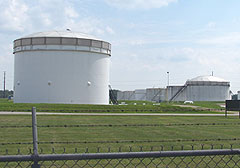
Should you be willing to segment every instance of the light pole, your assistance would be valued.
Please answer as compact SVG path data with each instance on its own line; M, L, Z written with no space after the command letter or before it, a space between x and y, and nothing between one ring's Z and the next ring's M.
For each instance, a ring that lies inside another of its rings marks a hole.
M7 97L6 96L6 71L4 71L4 85L3 94L3 98Z
M167 103L169 101L168 98L168 93L169 81L169 72L167 72L167 97L166 95L167 99Z
M167 84L168 87L169 85L169 72L167 72L168 79Z

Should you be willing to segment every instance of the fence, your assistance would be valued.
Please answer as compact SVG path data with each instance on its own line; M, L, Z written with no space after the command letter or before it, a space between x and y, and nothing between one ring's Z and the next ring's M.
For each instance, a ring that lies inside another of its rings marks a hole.
M89 167L96 168L100 167L103 168L119 167L123 168L128 167L162 167L171 168L194 167L240 167L240 150L236 149L205 150L179 151L163 151L141 152L129 152L107 153L88 153L78 154L80 153L72 154L39 154L38 147L37 129L36 114L36 110L34 107L32 110L32 123L33 145L33 152L28 155L10 155L0 156L0 167L3 168L47 168L51 167L62 168L68 168Z
M96 168L101 167L112 168L119 167L123 168L128 167L163 167L172 168L195 167L235 167L240 167L240 156L239 158L240 150L203 150L201 151L173 151L151 152L141 152L119 153L107 153L85 154L65 154L57 155L59 154L49 155L35 155L5 156L0 156L0 162L5 162L0 164L1 167L6 168L30 167L35 168L62 167L72 168L85 167L92 167Z

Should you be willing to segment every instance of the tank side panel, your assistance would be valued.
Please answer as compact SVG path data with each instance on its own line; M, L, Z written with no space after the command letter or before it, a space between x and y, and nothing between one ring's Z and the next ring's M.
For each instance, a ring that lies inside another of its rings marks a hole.
M187 98L188 100L197 101L224 101L228 99L229 99L229 86L221 85L189 85L187 89Z
M146 89L138 89L136 90L135 91L135 100L139 100L144 101L146 100Z
M14 83L15 89L14 102L19 103L57 103L80 104L109 104L109 91L108 87L109 79L109 56L103 54L83 52L53 51L33 51L31 52L20 52L15 54L15 76Z

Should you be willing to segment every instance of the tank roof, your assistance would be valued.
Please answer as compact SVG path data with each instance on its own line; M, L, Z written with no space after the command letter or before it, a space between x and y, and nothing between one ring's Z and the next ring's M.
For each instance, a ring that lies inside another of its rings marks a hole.
M43 37L60 37L71 38L88 39L103 41L103 40L97 38L91 35L84 34L84 33L70 31L66 30L68 31L59 31L53 30L55 31L50 31L40 32L34 33L23 37L21 38L26 38Z
M204 81L209 82L230 82L228 81L227 81L221 78L213 76L199 76L195 78L194 78L188 81L195 82L206 82Z
M81 51L85 51L104 54L111 55L111 45L110 43L97 38L93 36L82 33L70 31L71 30L67 30L65 31L50 31L34 33L15 40L14 39L13 53L24 51L40 50L43 51L56 50Z

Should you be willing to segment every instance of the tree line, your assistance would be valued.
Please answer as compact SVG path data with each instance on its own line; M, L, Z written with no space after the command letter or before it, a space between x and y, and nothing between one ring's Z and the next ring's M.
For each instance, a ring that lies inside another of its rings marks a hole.
M7 98L10 96L12 97L13 95L13 91L11 90L5 90L5 97L4 96L4 91L2 90L0 90L0 98Z

